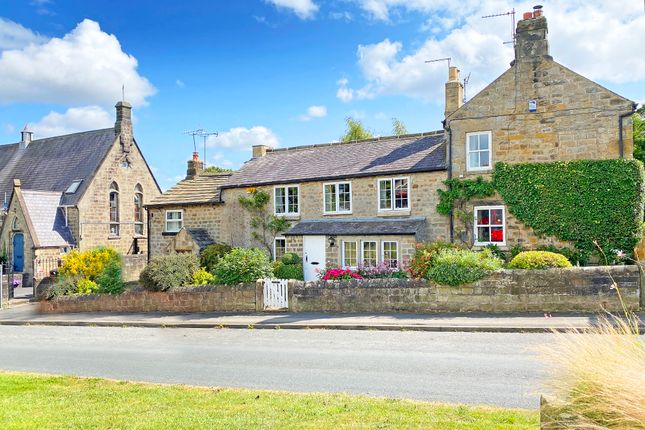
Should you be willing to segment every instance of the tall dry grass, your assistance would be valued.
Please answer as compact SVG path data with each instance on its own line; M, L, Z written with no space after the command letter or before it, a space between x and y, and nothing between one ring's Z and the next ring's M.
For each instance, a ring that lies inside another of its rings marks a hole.
M596 326L588 330L562 333L555 333L557 340L552 344L544 347L541 351L550 373L546 388L551 394L549 401L551 408L545 428L598 430L612 429L628 430L645 429L645 344L638 330L639 320L633 313L626 313L626 317L618 317L611 315L601 318Z

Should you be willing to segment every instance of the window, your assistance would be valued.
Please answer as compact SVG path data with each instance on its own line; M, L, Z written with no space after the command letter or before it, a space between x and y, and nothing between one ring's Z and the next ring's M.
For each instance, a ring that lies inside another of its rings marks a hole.
M67 194L74 194L78 189L83 180L81 179L77 179L72 182L65 192Z
M491 169L491 152L490 148L491 142L491 134L490 130L485 132L469 133L466 134L467 156L467 170L471 171L486 170Z
M491 206L487 207L475 207L474 241L477 246L490 244L505 245L506 240L505 233L505 215L503 206Z
M274 261L280 260L282 257L286 252L286 239L284 238L275 238L274 241Z
M385 265L390 268L399 268L398 247L398 242L394 241L382 241L382 260Z
M351 183L347 182L337 183L324 184L324 213L351 213Z
M165 214L166 220L166 225L165 232L178 232L183 226L183 211L179 210L167 210Z
M135 234L139 235L143 235L144 230L143 213L143 190L140 184L135 185L134 202L134 230Z
M372 267L377 266L378 261L377 260L377 242L373 241L363 241L362 244L362 265L365 267Z
M286 187L274 187L275 203L275 215L299 215L299 186L288 186Z
M409 209L409 178L393 178L391 179L387 179L379 180L378 184L379 192L379 210L404 210Z
M353 241L346 242L344 240L342 243L342 254L341 258L342 262L342 267L347 268L353 268L357 267L358 263L357 242Z
M109 199L109 232L110 236L119 236L120 231L119 200L119 190L118 186L116 182L112 182L110 186Z

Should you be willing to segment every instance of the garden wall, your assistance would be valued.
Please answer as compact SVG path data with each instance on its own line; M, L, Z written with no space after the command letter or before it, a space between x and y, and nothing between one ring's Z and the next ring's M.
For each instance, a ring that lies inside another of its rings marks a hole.
M46 301L40 301L40 311L51 313L111 311L116 312L153 312L157 311L180 312L237 311L256 311L256 283L229 286L203 286L177 288L167 292L152 292L144 290L137 290L129 291L119 295L96 294L79 296L65 296ZM260 307L262 306L262 290L259 289Z
M125 282L129 282L138 281L140 273L142 272L145 267L147 263L147 254L137 254L133 255L126 255L122 256L123 261L122 266L122 277Z
M508 312L599 311L602 307L615 312L622 309L616 291L611 288L610 272L620 287L621 294L629 309L637 310L639 306L640 273L636 266L614 266L609 267L589 267L543 270L506 270L495 273L479 282L458 287L440 286L420 280L378 279L373 280L321 281L313 283L294 282L290 283L289 311L300 312L447 312Z

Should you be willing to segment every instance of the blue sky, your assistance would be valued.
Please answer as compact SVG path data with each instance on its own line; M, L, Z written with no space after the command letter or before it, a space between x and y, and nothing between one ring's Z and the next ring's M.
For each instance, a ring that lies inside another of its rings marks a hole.
M511 25L509 16L484 20L480 16L516 9L518 18L534 4L507 0L369 0L145 1L2 0L0 15L0 143L16 142L21 128L28 122L38 137L110 126L114 121L114 105L121 97L121 84L125 84L126 99L134 104L135 134L163 189L172 185L185 174L185 163L192 151L192 139L181 132L201 128L221 133L207 142L206 164L236 167L249 158L251 144L263 143L281 147L335 141L344 132L344 117L354 116L377 135L390 135L392 117L401 118L411 133L441 128L446 63L425 64L424 60L452 56L452 63L471 76L467 93L471 96L505 70L513 56L510 47L501 43L510 39ZM645 59L639 53L645 34L645 17L642 0L626 0L619 10L603 0L543 1L549 27L551 51L556 60L636 102L645 101Z

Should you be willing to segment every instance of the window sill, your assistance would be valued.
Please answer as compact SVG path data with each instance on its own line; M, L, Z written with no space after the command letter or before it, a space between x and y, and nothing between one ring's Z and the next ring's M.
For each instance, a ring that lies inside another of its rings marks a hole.
M273 214L277 217L289 221L293 220L294 221L300 220L301 217L300 214Z
M484 248L491 245L495 245L499 247L500 249L505 250L506 248L506 243L504 242L493 242L481 243L477 242L473 244L473 247L478 248Z
M350 212L325 212L324 211L323 216L339 216L348 215L352 215L352 214L351 210Z
M386 210L378 211L377 216L380 217L387 217L406 216L410 216L411 214L411 210L409 209L403 209L401 210Z
M178 234L178 232L162 232L162 236L174 236Z
M108 240L119 240L120 238L120 236L116 235L109 235L108 238Z

